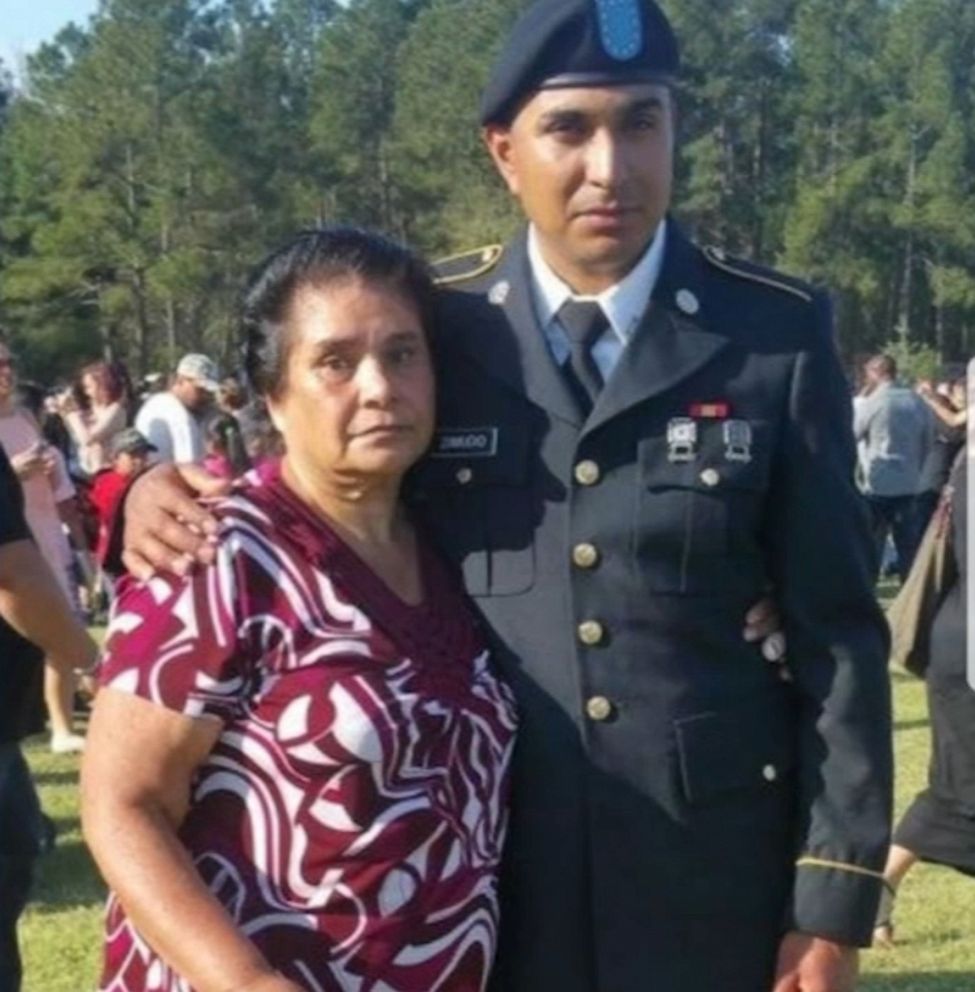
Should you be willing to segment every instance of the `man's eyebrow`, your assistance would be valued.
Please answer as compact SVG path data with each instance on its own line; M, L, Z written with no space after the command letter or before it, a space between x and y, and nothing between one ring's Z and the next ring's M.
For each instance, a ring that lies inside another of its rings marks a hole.
M542 113L539 118L539 124L543 126L560 123L572 123L587 119L592 114L587 109L570 105L559 107L554 107ZM616 110L616 114L623 117L648 111L663 111L667 108L664 101L660 96L652 95L634 99L630 102L623 104Z
M587 114L582 109L569 106L570 107L554 108L544 112L539 119L539 123L543 126L558 123L568 123L577 122L586 118Z
M636 113L648 110L658 110L663 111L665 107L664 101L658 96L648 96L648 97L637 99L624 106L620 111L624 114L629 114Z

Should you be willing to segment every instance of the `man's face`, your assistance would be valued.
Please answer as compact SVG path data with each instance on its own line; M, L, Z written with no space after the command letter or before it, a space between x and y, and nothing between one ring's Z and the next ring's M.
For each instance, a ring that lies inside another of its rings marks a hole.
M618 282L640 258L669 206L673 175L674 117L670 91L663 85L637 84L622 86L539 90L520 110L510 125L489 125L484 136L497 169L537 230L544 259L578 293L596 293Z
M203 410L212 402L213 394L195 379L189 377L179 376L174 384L173 392L188 409L193 412L199 412Z

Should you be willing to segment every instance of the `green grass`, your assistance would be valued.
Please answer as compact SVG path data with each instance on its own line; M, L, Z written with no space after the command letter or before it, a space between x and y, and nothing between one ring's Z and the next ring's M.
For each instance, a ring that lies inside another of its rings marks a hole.
M60 831L56 851L41 861L34 899L21 925L26 972L24 992L91 992L96 985L100 952L103 888L80 837L77 808L77 758L51 756L38 740L28 746L29 759L39 781L45 810L56 819ZM899 900L897 916L899 945L891 951L872 951L865 954L861 992L975 992L975 882L949 870L920 864L905 881ZM894 675L897 756L897 813L901 813L924 782L928 755L928 730L923 685L910 677Z

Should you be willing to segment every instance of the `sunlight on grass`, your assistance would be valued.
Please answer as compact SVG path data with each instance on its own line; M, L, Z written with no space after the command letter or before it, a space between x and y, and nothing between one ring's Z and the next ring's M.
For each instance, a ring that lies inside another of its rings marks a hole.
M40 786L45 810L56 820L59 831L57 849L40 863L35 899L21 925L26 969L24 992L91 992L95 989L100 958L103 887L81 840L77 816L77 757L50 755L39 738L28 747L29 759ZM861 992L975 992L975 882L949 870L921 865L907 878L900 897L897 915L899 945L893 951L872 951L865 954ZM908 676L894 675L898 775L896 812L901 813L924 782L928 755L928 732L923 685Z

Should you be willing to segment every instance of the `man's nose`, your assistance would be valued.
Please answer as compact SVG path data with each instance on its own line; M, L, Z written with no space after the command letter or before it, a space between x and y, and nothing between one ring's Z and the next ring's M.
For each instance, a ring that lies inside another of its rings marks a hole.
M593 134L587 148L587 176L590 182L600 186L613 187L619 183L624 173L624 161L623 150L619 140L609 129L600 129Z

